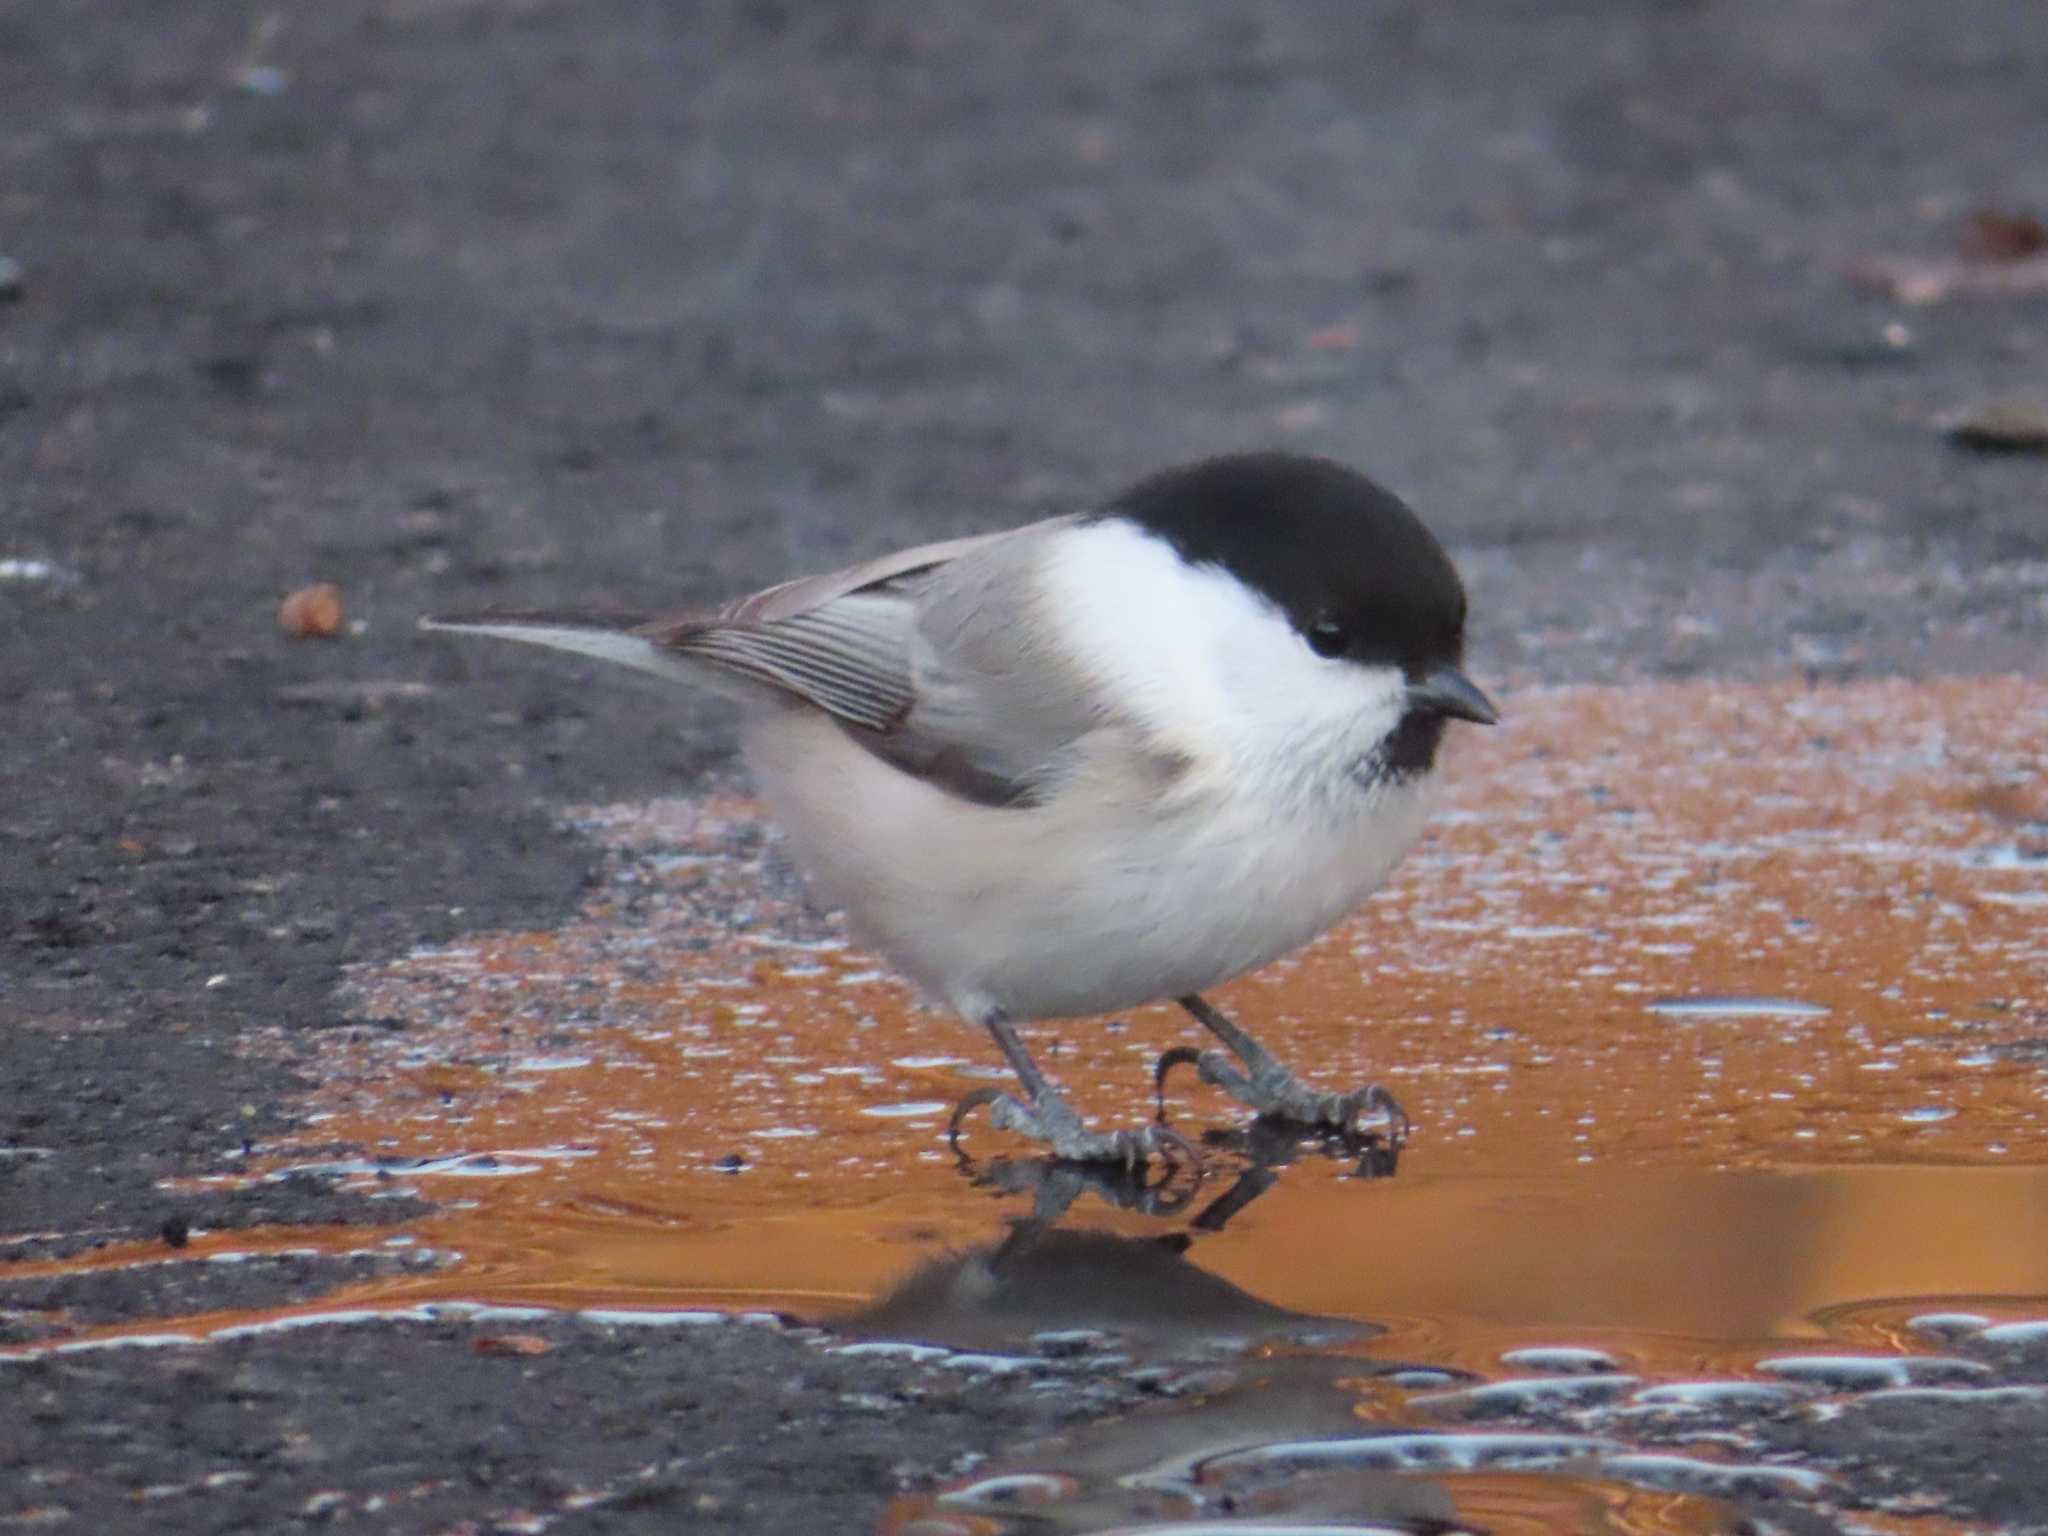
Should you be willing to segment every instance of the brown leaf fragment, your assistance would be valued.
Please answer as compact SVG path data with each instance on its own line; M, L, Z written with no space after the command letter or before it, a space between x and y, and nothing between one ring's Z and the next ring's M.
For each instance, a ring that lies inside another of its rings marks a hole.
M1959 294L2016 295L2048 291L2048 226L2030 216L1987 209L1971 214L1960 234L1956 256L1923 258L1882 256L1865 257L1848 264L1850 280L1910 306L1925 306Z
M331 638L340 631L345 616L340 590L332 583L316 583L298 589L287 596L279 607L277 618L280 629L293 638Z
M2011 262L2048 252L2048 227L2036 218L1991 209L1974 212L1966 222L1961 239L1961 252L1966 259L1983 262Z
M475 1353L486 1355L509 1355L532 1356L548 1353L555 1347L547 1338L533 1334L479 1335L473 1342L472 1348Z

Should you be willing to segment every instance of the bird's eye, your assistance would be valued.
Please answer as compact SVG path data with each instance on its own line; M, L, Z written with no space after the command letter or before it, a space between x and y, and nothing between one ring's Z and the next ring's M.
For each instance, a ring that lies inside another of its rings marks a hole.
M1344 626L1335 620L1325 617L1314 622L1306 632L1306 638L1312 650L1319 656L1326 658L1334 658L1346 651L1350 642L1350 634Z

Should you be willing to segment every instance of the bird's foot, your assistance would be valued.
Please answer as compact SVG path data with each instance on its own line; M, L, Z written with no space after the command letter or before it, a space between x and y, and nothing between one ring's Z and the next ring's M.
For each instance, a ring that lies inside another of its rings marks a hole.
M973 1110L988 1105L990 1122L996 1129L1013 1131L1045 1145L1055 1158L1067 1162L1141 1168L1154 1156L1170 1157L1199 1168L1201 1158L1194 1148L1171 1127L1156 1123L1133 1129L1104 1132L1089 1130L1065 1101L1048 1086L1024 1099L994 1087L980 1088L964 1097L955 1108L948 1129L949 1141L957 1152L962 1123Z
M1277 1059L1263 1052L1256 1064L1245 1066L1224 1051L1180 1046L1163 1053L1155 1068L1155 1089L1163 1119L1165 1079L1175 1066L1193 1064L1202 1082L1219 1088L1266 1120L1348 1138L1376 1130L1397 1144L1405 1140L1410 1128L1409 1117L1391 1093L1377 1082L1343 1094L1314 1091Z

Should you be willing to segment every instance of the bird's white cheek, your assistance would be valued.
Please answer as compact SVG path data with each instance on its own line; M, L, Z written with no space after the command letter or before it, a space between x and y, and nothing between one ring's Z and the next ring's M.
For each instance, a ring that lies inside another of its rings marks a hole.
M1211 566L1190 566L1161 541L1115 519L1076 528L1050 544L1042 574L1044 600L1081 675L1090 678L1112 710L1139 723L1153 739L1179 749L1195 763L1230 772L1282 758L1314 758L1334 771L1370 750L1398 724L1405 705L1405 686L1398 669L1368 667L1317 657L1278 608L1228 573Z
M1218 573L1188 566L1169 546L1124 522L1112 519L1078 527L1049 542L1041 577L1045 607L1079 674L1091 682L1109 711L1140 724L1150 736L1199 756L1228 729L1228 700L1221 692L1210 654L1218 625L1230 625L1232 605L1244 600L1227 589L1234 584Z

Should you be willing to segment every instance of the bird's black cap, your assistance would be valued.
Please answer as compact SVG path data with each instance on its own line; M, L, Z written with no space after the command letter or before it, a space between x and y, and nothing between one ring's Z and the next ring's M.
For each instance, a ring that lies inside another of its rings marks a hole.
M1187 562L1220 566L1274 603L1318 653L1374 664L1394 664L1418 681L1462 661L1467 601L1460 578L1441 545L1403 501L1367 477L1333 460L1278 452L1226 455L1162 471L1137 482L1107 506L1101 515L1126 517L1170 544Z

